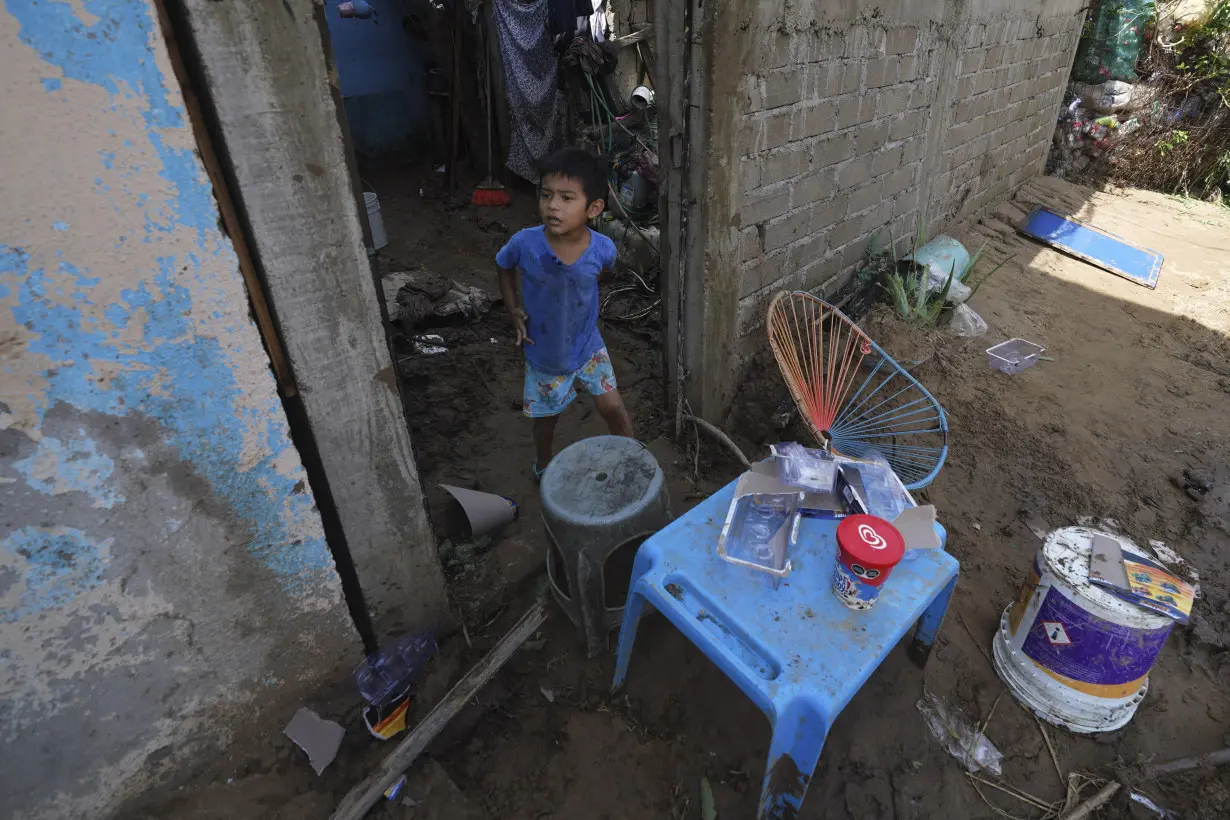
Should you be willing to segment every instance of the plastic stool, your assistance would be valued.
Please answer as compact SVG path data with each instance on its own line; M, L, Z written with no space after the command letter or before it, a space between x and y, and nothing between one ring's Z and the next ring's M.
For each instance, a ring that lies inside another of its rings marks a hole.
M605 602L604 566L613 552L633 542L640 542L669 523L671 517L664 475L648 448L634 439L609 435L585 439L569 446L552 459L541 480L542 518L548 539L561 556L566 578L558 578L549 547L547 561L549 582L555 599L576 626L590 658L606 650L609 632L620 624L625 602Z

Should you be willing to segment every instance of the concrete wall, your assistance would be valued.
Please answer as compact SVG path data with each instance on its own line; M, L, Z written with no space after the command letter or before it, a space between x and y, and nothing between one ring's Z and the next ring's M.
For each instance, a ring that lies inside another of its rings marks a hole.
M703 331L686 346L690 399L708 415L721 414L734 390L740 365L762 340L764 312L773 294L782 289L821 288L828 294L849 278L874 232L887 228L904 245L923 214L932 236L955 218L987 204L1041 169L1084 17L1079 0L983 0L818 4L786 4L745 0L721 5L703 18L708 80L704 136L708 195L697 213L704 232L691 240L703 243L703 277L693 279L688 300L703 292Z
M0 167L6 192L0 204L0 761L0 816L28 818L104 817L121 801L201 753L218 752L244 724L275 733L309 691L360 656L311 493L288 429L230 244L218 230L218 215L151 6L143 0L6 0L0 19L1 84L6 113L0 120Z

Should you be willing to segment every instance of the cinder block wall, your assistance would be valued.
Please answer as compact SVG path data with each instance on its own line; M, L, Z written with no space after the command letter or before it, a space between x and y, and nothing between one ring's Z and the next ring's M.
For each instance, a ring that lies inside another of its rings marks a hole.
M829 294L848 281L875 231L886 230L904 247L924 214L931 234L1019 185L1041 168L1084 17L1078 0L886 2L874 7L854 2L794 9L789 4L736 0L715 11L707 33L709 70L704 233L704 332L691 349L689 394L711 417L724 412L748 357L763 340L764 313L771 298L779 290L820 288Z

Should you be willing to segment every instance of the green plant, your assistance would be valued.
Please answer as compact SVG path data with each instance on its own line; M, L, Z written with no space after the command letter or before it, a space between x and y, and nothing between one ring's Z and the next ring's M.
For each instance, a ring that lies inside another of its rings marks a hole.
M997 264L989 271L970 286L971 291L967 301L975 295L978 289L1000 269L1015 257L1009 256ZM966 273L967 279L970 278L976 264L977 258L981 256L981 248L967 268Z
M1181 130L1172 130L1164 137L1156 141L1155 146L1160 155L1164 157L1181 146L1186 145L1189 140L1189 135L1187 131Z
M935 325L944 307L954 277L951 271L944 285L939 291L927 289L927 272L918 265L908 263L913 270L909 273L904 274L898 269L887 274L885 278L885 287L895 310L900 318L907 322L931 326Z

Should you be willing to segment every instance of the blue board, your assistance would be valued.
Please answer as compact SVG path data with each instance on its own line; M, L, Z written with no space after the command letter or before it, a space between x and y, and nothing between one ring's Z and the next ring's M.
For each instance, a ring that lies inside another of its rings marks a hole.
M1163 260L1162 254L1152 250L1135 246L1114 235L1043 208L1037 208L1020 230L1024 234L1068 254L1149 288L1156 287Z

